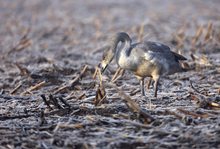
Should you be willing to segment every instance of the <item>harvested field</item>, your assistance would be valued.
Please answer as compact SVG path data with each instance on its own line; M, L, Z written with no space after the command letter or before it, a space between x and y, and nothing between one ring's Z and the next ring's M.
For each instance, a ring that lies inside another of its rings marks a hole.
M220 148L220 8L220 0L193 0L165 0L161 1L157 0L146 1L124 0L119 1L83 0L67 0L63 1L53 0L16 0L8 1L0 0L0 144L1 148L89 148L177 148ZM128 32L134 42L146 40L160 41L170 46L172 50L183 55L188 59L183 65L189 71L168 76L161 78L157 99L153 97L153 86L147 91L147 97L143 98L140 93L139 82L132 73L127 71L116 74L117 66L115 62L111 63L109 70L102 77L97 67L101 60L108 37L120 31Z

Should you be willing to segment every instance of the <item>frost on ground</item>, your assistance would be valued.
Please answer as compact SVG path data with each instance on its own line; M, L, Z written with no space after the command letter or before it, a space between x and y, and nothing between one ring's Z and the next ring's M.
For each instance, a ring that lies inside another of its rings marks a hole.
M89 1L71 0L64 1L52 0L45 1L41 0L36 1L32 0L27 1L18 0L14 1L0 1L0 111L0 146L4 148L69 148L210 148L220 148L220 106L220 33L219 8L220 2L216 0L204 1L206 0L196 1L185 0L145 1L126 0L118 1L111 0L105 2L98 0ZM147 90L147 98L141 97L138 80L129 72L125 71L123 75L122 71L113 76L117 69L115 62L112 63L107 73L100 78L99 72L96 71L96 67L100 62L108 37L118 31L125 31L131 36L133 41L152 40L159 41L170 46L172 50L185 56L188 60L182 65L190 70L189 71L168 76L161 79L157 100L153 96L153 87ZM151 106L148 105L151 99Z

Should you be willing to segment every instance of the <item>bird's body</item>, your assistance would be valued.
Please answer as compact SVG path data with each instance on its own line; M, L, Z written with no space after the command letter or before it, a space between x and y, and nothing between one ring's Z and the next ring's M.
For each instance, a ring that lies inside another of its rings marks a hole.
M108 51L105 53L101 64L102 64L103 70L105 69L112 60L114 56L116 57L116 61L120 68L133 72L136 77L140 80L141 84L141 90L143 95L145 94L144 91L144 78L147 77L151 77L154 81L155 94L154 95L156 98L157 94L157 90L158 82L161 76L172 74L176 72L180 72L184 69L180 66L179 60L186 60L186 58L176 53L171 51L169 47L163 44L156 42L146 41L139 43L132 44L130 38L126 33L122 32L123 33L118 33L114 36L111 38L110 43L111 43ZM123 44L121 48L116 48L121 41Z

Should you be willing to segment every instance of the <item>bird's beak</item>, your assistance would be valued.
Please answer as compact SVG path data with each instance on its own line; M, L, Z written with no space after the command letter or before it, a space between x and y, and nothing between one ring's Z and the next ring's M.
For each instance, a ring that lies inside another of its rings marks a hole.
M108 65L106 65L106 66L101 68L101 73L102 75L105 71Z
M99 68L101 69L101 74L103 74L108 66L108 64L102 62L102 63L99 64Z

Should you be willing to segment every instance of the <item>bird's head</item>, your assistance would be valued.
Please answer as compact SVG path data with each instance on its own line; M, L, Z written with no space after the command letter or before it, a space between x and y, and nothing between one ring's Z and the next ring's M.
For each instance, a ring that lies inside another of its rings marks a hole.
M101 73L105 73L104 72L108 66L109 64L112 60L114 56L114 54L112 50L111 50L109 46L108 48L106 48L103 54L103 57L101 62L99 66L100 66L101 69Z
M121 48L127 49L130 48L131 44L131 40L128 34L124 32L120 32L115 34L109 38L109 45L104 48L104 51L102 60L99 66L101 67L101 73L103 73L105 71L109 64L112 60L113 59L116 52L116 49ZM118 43L122 43L120 42L124 43L123 47L120 47L122 46Z

